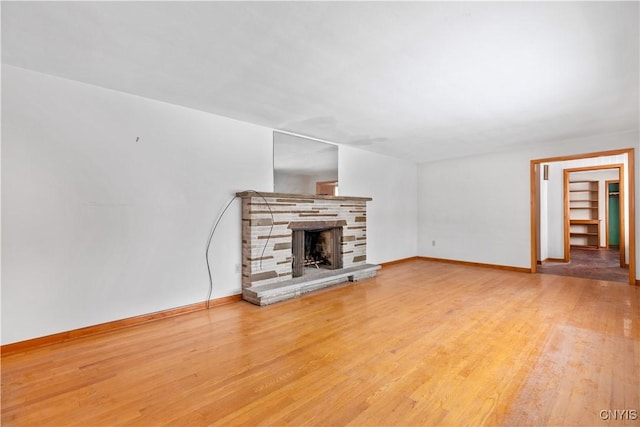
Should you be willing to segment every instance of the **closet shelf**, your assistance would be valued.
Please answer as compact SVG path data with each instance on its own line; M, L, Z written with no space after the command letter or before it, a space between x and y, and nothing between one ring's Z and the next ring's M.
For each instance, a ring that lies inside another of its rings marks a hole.
M598 248L600 244L599 197L599 185L598 181L570 181L568 190L575 198L569 197L568 203L569 225L569 233L570 245L580 247Z

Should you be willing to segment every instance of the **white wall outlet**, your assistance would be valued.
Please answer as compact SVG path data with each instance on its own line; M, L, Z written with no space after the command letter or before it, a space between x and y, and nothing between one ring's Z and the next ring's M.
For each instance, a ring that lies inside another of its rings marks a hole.
M436 246L436 241L434 240L432 240L432 246Z

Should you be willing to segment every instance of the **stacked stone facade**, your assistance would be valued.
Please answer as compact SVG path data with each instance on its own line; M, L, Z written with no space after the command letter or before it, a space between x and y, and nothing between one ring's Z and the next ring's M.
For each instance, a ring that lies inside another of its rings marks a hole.
M273 193L242 192L237 194L242 200L242 288L272 284L292 279L292 232L294 228L333 226L338 224L343 227L341 247L343 269L366 264L366 203L372 198L309 195L300 195Z

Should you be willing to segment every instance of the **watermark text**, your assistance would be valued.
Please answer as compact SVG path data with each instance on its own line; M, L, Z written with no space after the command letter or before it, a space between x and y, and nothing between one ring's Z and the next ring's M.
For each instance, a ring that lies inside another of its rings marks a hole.
M600 419L605 421L612 420L629 420L634 421L639 419L639 415L638 410L634 409L604 409L599 412Z

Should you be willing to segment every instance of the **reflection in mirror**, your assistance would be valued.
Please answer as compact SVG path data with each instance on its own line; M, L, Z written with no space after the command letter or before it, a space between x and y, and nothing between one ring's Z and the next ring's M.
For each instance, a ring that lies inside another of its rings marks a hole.
M307 194L338 195L338 146L298 136L278 132L274 132L274 191L280 193Z

